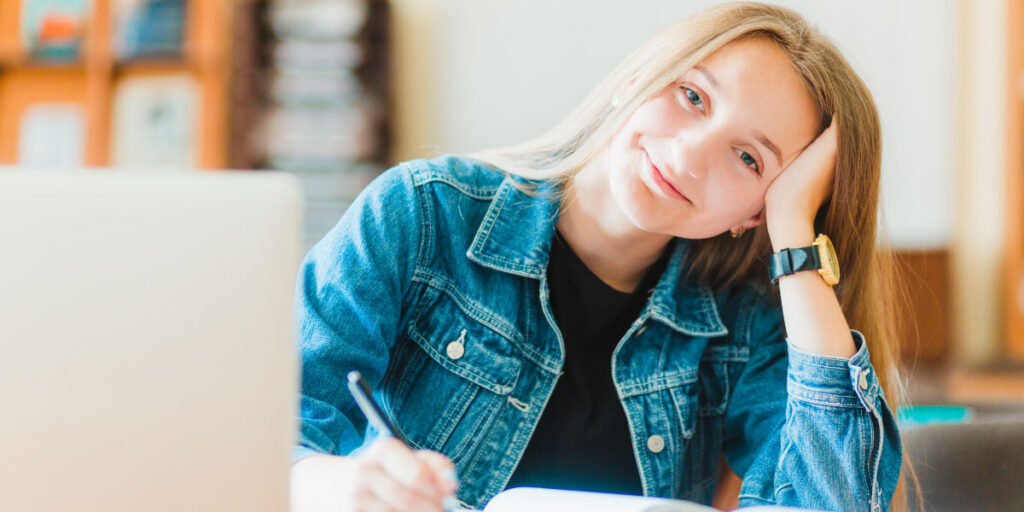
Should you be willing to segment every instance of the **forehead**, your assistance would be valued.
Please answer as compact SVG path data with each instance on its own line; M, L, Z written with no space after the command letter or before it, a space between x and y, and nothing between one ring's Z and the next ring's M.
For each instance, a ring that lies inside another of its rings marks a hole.
M785 166L816 136L820 118L817 103L808 90L804 80L795 69L784 50L775 43L764 38L750 38L729 43L706 58L686 73L687 80L696 80L710 97L714 114L720 116L744 133L760 132L768 137L781 151ZM765 156L773 161L775 157Z

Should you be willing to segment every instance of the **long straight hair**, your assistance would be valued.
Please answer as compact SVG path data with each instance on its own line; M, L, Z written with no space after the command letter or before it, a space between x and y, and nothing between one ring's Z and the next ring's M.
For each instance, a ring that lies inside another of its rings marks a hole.
M613 70L569 115L545 134L517 145L480 151L465 155L522 178L567 184L577 172L601 154L633 111L655 93L678 79L683 73L729 42L752 37L768 38L784 51L820 108L819 133L828 126L833 116L838 116L838 148L832 197L821 206L814 221L815 231L832 237L842 268L842 281L834 288L848 323L864 334L873 365L893 411L906 399L898 357L900 310L906 306L905 292L898 280L892 255L876 242L881 164L881 129L878 113L870 91L834 45L793 10L761 3L740 2L714 6L677 22L642 45ZM688 268L691 277L716 289L740 282L767 283L767 257L772 251L767 231L763 226L736 240L725 234L694 241ZM904 483L899 484L891 505L895 510L905 509Z

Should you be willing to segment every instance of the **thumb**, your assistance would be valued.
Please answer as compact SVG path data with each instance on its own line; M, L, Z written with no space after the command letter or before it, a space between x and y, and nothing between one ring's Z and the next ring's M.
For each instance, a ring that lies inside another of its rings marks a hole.
M453 493L458 487L458 479L454 465L448 458L441 454L433 451L425 450L418 450L414 454L431 469L438 487L448 493Z

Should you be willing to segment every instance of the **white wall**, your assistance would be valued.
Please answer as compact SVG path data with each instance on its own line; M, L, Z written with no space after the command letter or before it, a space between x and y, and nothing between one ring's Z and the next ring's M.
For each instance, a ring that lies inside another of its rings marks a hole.
M413 74L398 73L399 156L404 159L430 154L435 151L463 151L515 143L543 132L573 108L597 82L644 40L681 17L714 3L706 0L392 0L403 23L396 34L398 58L419 70ZM955 0L863 0L855 2L788 0L777 3L795 8L830 36L873 91L883 122L883 203L890 239L899 248L939 248L949 244L953 232L952 185L956 151L955 142L957 25Z

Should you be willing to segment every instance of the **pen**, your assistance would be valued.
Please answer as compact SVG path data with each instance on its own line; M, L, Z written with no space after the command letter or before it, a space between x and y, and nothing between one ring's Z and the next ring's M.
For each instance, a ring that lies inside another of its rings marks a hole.
M407 444L404 439L399 438L396 434L396 429L383 412L372 397L372 393L370 388L362 378L360 372L351 370L348 374L348 384L349 390L363 414L377 431L384 436L395 437Z
M347 376L349 390L363 414L378 432L382 435L396 438L408 447L407 442L397 435L397 430L387 417L373 398L371 390L358 371L350 371ZM442 505L446 511L457 511L462 510L454 496L447 496L443 501ZM454 481L458 486L458 480L453 470L450 474L446 473L444 476Z

